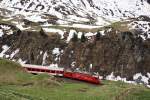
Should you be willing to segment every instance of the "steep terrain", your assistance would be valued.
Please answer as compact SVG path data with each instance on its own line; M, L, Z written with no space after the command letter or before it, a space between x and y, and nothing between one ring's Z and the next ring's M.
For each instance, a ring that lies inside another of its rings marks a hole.
M15 29L16 31L9 35L5 34L0 38L1 39L1 43L0 44L2 48L0 55L5 58L21 62L24 61L24 63L34 64L47 65L52 64L56 64L62 67L76 69L78 68L82 70L86 70L89 71L89 69L93 72L98 72L102 75L106 76L112 72L116 75L118 75L122 77L126 77L129 80L133 80L132 76L137 73L141 73L146 76L148 71L150 71L149 67L150 65L149 61L150 57L150 50L149 39L145 40L144 40L138 34L129 32L120 32L115 29L110 27L106 27L104 34L106 35L102 35L97 39L94 34L95 39L94 40L90 39L87 38L87 39L83 41L82 38L75 41L71 40L67 42L66 41L65 39L61 39L61 36L56 34L50 34L52 35L47 34L43 31L42 30L38 32L22 31ZM90 69L90 67L91 66L94 68ZM87 35L91 33L89 33L84 34ZM71 31L71 33L69 35L73 33Z
M122 83L122 82L102 81L104 82L102 83L106 85L98 85L89 84L77 81L70 80L58 78L51 77L46 75L32 75L24 72L19 64L13 62L8 60L0 59L0 71L1 69L0 78L0 99L3 100L61 100L102 100L100 99L107 100L142 100L149 100L150 94L149 96L150 90L141 85L137 85Z
M1 9L4 9L4 10L1 11L2 16L4 14L10 16L22 15L23 16L27 19L31 21L37 22L44 22L48 21L51 22L49 15L52 15L58 18L57 24L64 24L68 23L73 24L77 23L86 24L106 25L113 21L119 21L123 19L139 17L137 16L142 15L150 15L150 6L147 0L108 0L59 0L1 0L0 5ZM6 14L5 9L8 10ZM50 18L55 18L53 17L52 17Z
M149 0L106 0L1 0L0 3L0 44L0 57L5 58L22 63L45 65L53 64L53 65L72 69L73 70L84 70L89 71L94 73L97 72L107 78L107 74L108 75L112 73L116 76L120 76L126 78L129 80L134 80L133 76L137 73L141 73L143 75L141 80L149 84L150 73L150 20L149 16L150 8ZM77 35L77 38L73 39L75 35ZM83 35L85 36L83 40ZM97 37L98 32L99 36Z

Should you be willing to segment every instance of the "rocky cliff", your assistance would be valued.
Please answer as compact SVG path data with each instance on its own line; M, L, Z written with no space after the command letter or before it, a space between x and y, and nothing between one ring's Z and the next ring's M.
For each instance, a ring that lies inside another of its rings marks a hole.
M21 60L24 61L29 64L37 64L41 65L58 64L58 66L68 68L73 70L77 69L89 71L94 72L98 72L102 75L107 75L111 73L113 71L115 75L119 75L123 77L127 77L128 79L132 79L132 76L136 73L140 72L144 74L147 74L147 72L150 72L150 41L149 39L145 40L143 40L140 36L135 33L127 31L123 32L117 30L111 27L105 27L105 35L100 34L97 38L95 34L93 39L88 39L88 37L86 37L85 41L80 40L83 38L80 38L75 41L71 40L67 43L65 39L61 39L61 36L58 34L52 34L52 33L49 35L42 30L38 32L34 31L22 31L17 28L14 26L4 24L0 26L10 27L11 30L12 28L13 34L9 34L9 35L5 33L0 39L0 45L2 49L0 51L0 55L5 58L17 61Z

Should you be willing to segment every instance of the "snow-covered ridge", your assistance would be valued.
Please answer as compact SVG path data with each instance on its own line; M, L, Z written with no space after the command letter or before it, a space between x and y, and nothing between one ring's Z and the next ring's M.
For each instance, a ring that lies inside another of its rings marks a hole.
M11 27L7 25L0 25L0 36L1 38L4 34L9 35L13 34L13 31Z
M90 21L92 19L96 20L97 23L95 24L99 24L103 21L117 21L125 18L136 17L140 15L150 15L150 4L147 3L147 0L2 0L0 3L0 7L3 8L10 10L14 12L13 14L21 14L26 15L31 14L28 12L32 11L32 13L36 12L41 13L46 13L57 16L58 18L71 21L77 21L79 22L82 17L82 21L87 21L87 19Z
M149 71L146 75L140 74L142 73L137 73L133 75L133 80L128 80L125 78L120 77L122 76L114 76L114 75L113 71L110 75L106 76L106 80L117 81L121 81L127 83L136 84L134 85L138 84L142 84L149 88L150 88L150 82L149 84L150 79L150 75Z
M136 33L141 36L143 40L149 39L150 37L150 22L148 21L135 21L129 24L130 30L136 30Z

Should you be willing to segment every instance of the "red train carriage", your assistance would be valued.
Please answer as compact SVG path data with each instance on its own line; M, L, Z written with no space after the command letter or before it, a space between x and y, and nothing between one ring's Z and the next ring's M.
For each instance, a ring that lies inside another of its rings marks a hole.
M22 65L25 70L30 73L31 73L35 74L33 73L38 74L43 73L47 73L51 75L58 76L63 76L64 70L63 68L53 67L45 66L33 65L26 64Z
M95 84L100 84L100 81L98 77L93 76L89 74L82 73L76 72L64 72L63 76L67 78L69 78L83 81Z

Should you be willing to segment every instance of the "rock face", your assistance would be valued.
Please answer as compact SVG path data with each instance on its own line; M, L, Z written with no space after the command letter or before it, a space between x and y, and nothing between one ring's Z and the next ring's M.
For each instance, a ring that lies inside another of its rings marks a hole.
M150 0L148 0L147 1L150 5Z
M63 48L64 48L65 44L61 39L60 41L60 36L56 34L51 34L51 36L49 36L42 32L43 31L37 32L23 31L17 30L19 31L14 31L12 35L10 35L4 34L0 39L0 47L2 48L3 45L7 45L9 48L2 57L13 60L18 60L20 58L27 63L34 64L43 64L43 65L52 63L53 60L52 51L54 47ZM15 53L16 50L19 50L19 52ZM0 51L1 52L3 52L3 50ZM45 58L43 57L45 54Z
M138 72L146 73L150 71L149 67L150 65L149 60L150 62L150 49L149 40L145 41L141 40L143 39L139 37L134 37L134 35L130 32L124 32L116 34L117 33L111 33L111 32L106 35L108 36L101 36L99 40L92 43L87 42L83 43L78 42L76 43L70 43L62 56L60 63L61 64L65 66L69 66L71 63L72 62L76 62L75 65L78 66L83 67L83 66L87 68L85 69L89 69L90 66L88 65L92 64L93 66L93 70L96 71L100 72L102 74L106 75L112 72L115 72L115 75L118 75L129 78L130 79L132 75Z
M123 77L127 77L128 79L132 79L133 74L140 72L144 74L145 74L150 71L150 41L149 39L145 40L131 32L119 32L113 29L111 29L111 31L104 33L107 35L100 35L100 37L99 38L92 41L82 41L79 39L76 41L71 41L68 43L64 42L66 41L62 39L61 40L59 35L57 34L52 34L49 36L42 31L38 32L22 31L15 29L14 33L10 35L4 34L0 39L0 47L4 46L2 45L6 45L10 48L5 53L3 57L8 59L15 60L21 59L27 63L31 64L48 65L53 63L57 63L58 65L62 67L74 69L79 68L83 70L91 71L94 72L98 72L102 75L107 75L111 73L113 71L115 75L119 75ZM19 52L12 56L13 54L18 48ZM90 70L90 65L94 66ZM1 48L0 52L4 51Z

